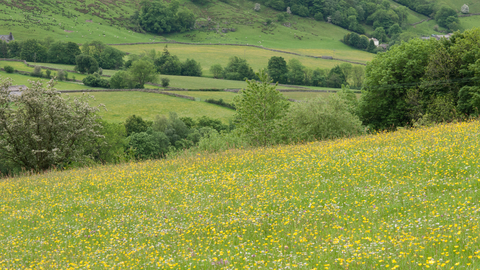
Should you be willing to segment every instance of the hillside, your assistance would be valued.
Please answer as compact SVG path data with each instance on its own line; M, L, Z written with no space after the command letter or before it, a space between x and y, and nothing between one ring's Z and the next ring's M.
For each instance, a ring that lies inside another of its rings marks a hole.
M480 147L478 143L479 121L465 123L441 125L435 127L293 146L281 146L267 149L239 150L219 154L54 172L42 175L3 180L0 184L0 268L121 268L230 269L235 268L362 269L477 268L480 263L479 190Z

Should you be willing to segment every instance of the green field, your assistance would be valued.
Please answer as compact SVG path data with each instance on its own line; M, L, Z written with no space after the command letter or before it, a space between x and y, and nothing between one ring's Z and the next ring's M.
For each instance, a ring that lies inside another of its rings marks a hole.
M182 62L188 58L193 59L201 63L204 75L208 76L212 76L209 70L212 65L219 64L225 67L231 57L235 56L246 59L249 64L256 72L260 69L267 67L269 59L273 56L282 56L287 62L291 59L297 59L305 66L312 69L321 68L331 68L344 62L343 61L320 59L294 55L265 50L260 48L240 46L197 45L169 44L146 44L142 45L129 45L113 46L116 48L123 51L137 54L154 49L160 54L167 45L170 53L178 56ZM361 63L366 63L373 59L374 54L361 51L349 50L313 49L303 49L295 48L287 50L297 53L318 56L326 55L349 60Z
M160 94L139 92L97 92L95 93L86 93L96 99L91 101L90 105L105 104L107 111L101 111L100 114L103 119L112 122L124 122L127 117L132 115L136 115L148 120L154 120L156 115L163 115L168 116L169 112L176 112L179 117L188 117L197 118L202 116L206 116L222 120L224 123L228 123L232 118L235 112L232 110L219 106L203 102L193 101L186 99L168 96ZM67 93L71 96L77 96L82 95L81 93Z
M11 74L1 71L0 72L0 78L11 78L13 81L13 85L23 85L30 86L29 80L33 80L37 81L39 80L45 83L49 81L48 79L32 77L30 76L18 74ZM92 89L98 89L94 87L84 86L83 84L71 82L58 82L55 86L56 89L61 90L71 90Z
M228 103L233 103L234 97L238 95L236 93L219 91L168 91L170 92L183 95L191 96L203 101L206 99L222 99ZM299 100L316 98L316 97L328 95L332 93L322 92L281 92L286 98L291 99Z
M480 165L479 122L454 124L294 146L237 150L219 154L80 169L4 180L0 182L0 269L62 269L73 268L94 269L129 268L162 269L452 269L477 269L480 264L480 193Z

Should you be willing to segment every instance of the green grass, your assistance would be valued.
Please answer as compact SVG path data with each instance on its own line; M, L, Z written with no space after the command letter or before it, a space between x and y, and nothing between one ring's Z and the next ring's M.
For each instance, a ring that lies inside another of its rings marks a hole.
M472 16L468 17L463 17L459 18L460 20L461 26L465 29L469 29L473 28L480 27L480 16Z
M206 99L217 99L215 100L222 99L228 103L233 103L234 97L238 95L236 93L220 91L168 91L170 92L183 95L191 96L203 101ZM316 97L328 95L332 93L324 92L281 92L286 98L291 99L299 100L316 98Z
M239 46L200 45L199 45L168 44L147 44L143 45L131 45L113 46L118 49L127 52L137 54L154 49L160 54L166 45L170 53L178 56L182 62L188 58L194 59L200 63L203 70L204 76L212 76L209 70L212 65L219 64L225 67L231 57L235 56L246 59L250 66L256 71L267 67L269 59L273 56L282 56L287 62L291 59L297 59L305 66L312 69L321 68L326 68L330 69L342 63L341 61L320 59L293 55L270 51L259 48ZM365 63L372 60L374 55L369 53L350 50L345 51L341 50L337 50L313 49L289 49L288 51L317 56L327 55L358 62Z
M477 269L480 264L480 192L480 165L479 122L471 122L307 144L231 151L218 154L81 169L8 179L0 182L0 269L65 269L70 268L117 269L354 269Z
M100 113L103 119L112 122L124 122L127 117L131 115L136 115L148 120L154 120L156 115L163 115L168 116L169 112L175 112L181 117L188 117L197 118L205 115L206 116L222 120L224 123L228 123L232 118L234 111L223 107L203 102L189 100L181 98L173 97L160 94L139 92L95 92L97 93L87 93L96 99L91 101L91 105L105 104L107 110ZM81 93L67 93L71 96L77 96L82 95Z
M13 85L23 85L30 86L29 80L33 80L37 81L39 80L45 83L49 81L48 79L32 77L30 76L18 74L12 74L1 71L0 74L0 78L11 78L13 81ZM72 90L93 89L100 89L98 88L85 86L82 84L70 82L57 82L55 88L59 90Z

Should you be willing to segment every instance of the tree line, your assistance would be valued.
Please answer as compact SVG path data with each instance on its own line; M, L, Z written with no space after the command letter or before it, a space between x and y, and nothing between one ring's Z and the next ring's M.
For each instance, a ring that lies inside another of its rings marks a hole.
M363 133L361 123L351 111L351 107L356 101L356 96L345 87L340 94L335 94L328 98L290 105L265 72L261 71L257 76L260 81L251 80L235 100L236 116L228 125L218 120L203 116L196 119L188 117L179 117L173 112L166 116L156 116L153 121L147 121L138 116L132 115L123 123L110 123L101 119L98 114L102 105L92 107L88 105L88 96L84 95L78 98L70 98L55 91L53 79L45 87L39 82L32 82L32 87L24 90L20 96L10 95L8 88L11 84L10 79L0 80L0 174L14 174L23 171L41 172L53 168L62 169L95 164L117 163L126 161L163 158L185 151L218 151L233 147L242 147L283 143L348 136Z
M451 121L471 115L478 115L478 108L480 108L480 27L462 32L457 31L448 39L437 40L433 39L426 40L414 39L392 47L385 53L379 54L367 66L361 101L358 109L358 113L364 124L374 129L386 129L421 123L430 123L446 121Z

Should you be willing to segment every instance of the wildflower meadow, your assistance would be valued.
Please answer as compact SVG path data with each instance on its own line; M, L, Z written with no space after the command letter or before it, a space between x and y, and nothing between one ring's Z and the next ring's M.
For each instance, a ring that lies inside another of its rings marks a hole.
M298 145L232 151L165 160L71 170L27 177L0 180L0 269L7 269L323 269L480 269L480 121L457 124L444 124L433 127Z

